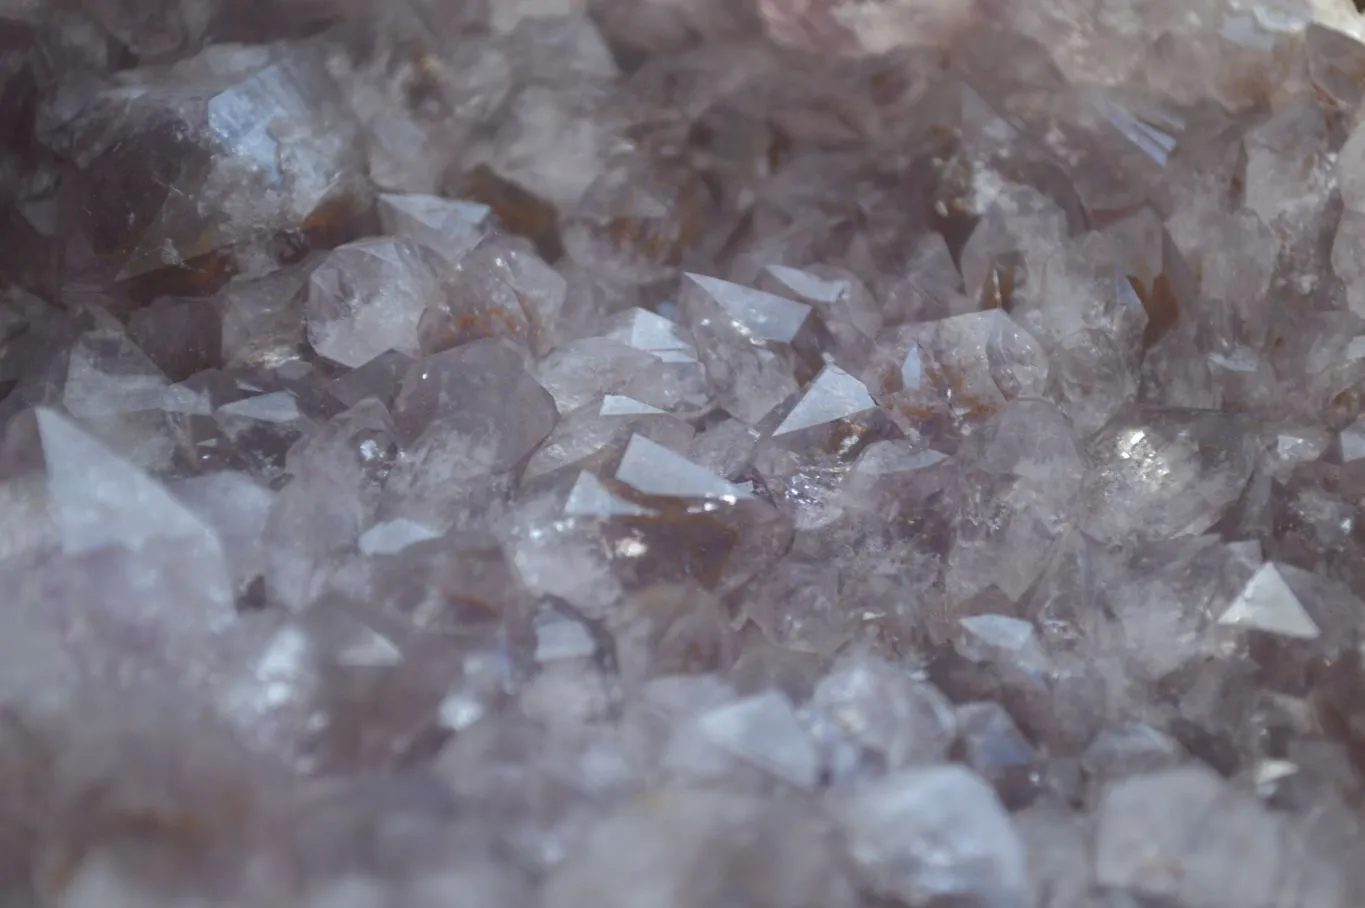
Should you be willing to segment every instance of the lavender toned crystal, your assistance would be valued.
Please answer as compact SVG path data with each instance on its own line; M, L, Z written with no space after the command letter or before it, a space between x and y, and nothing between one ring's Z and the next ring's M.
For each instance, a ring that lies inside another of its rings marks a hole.
M0 5L0 907L67 908L1359 908L1365 889L1365 17L1345 0L34 0Z

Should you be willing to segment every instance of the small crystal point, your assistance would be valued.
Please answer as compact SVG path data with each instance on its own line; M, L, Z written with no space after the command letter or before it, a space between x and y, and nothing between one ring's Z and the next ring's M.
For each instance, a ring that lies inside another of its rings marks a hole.
M585 471L580 473L571 490L564 506L564 514L571 516L582 516L604 518L623 516L647 516L655 512L618 496L605 487L597 477Z
M616 478L646 494L677 497L696 498L743 499L753 497L752 493L741 486L727 481L704 468L642 435L636 434L628 443L617 470Z
M731 319L737 331L756 342L791 342L796 338L810 313L810 307L775 295L705 275L689 274L685 278L704 291Z
M826 366L815 378L797 404L786 416L772 435L779 436L850 417L876 408L876 404L863 382L833 364Z
M1282 636L1307 640L1316 639L1321 635L1321 630L1308 613L1279 570L1273 563L1266 563L1259 568L1228 608L1218 619L1219 624L1261 631Z
M807 733L798 720L794 706L785 695L777 691L769 691L708 712L699 719L700 729L713 742L800 788L809 790L815 788L819 772L818 755Z
M633 308L616 316L612 321L613 325L606 336L638 349L659 355L671 353L695 353L693 346L682 335L676 323L655 312L639 308Z
M599 412L599 416L622 416L662 414L666 411L641 402L625 395L604 395Z

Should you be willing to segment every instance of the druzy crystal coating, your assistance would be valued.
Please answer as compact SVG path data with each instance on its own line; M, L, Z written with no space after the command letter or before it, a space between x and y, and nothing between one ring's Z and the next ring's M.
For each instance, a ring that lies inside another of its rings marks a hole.
M1357 908L1365 888L1365 21L1347 0L397 0L18 0L0 9L0 904L17 908L892 908Z

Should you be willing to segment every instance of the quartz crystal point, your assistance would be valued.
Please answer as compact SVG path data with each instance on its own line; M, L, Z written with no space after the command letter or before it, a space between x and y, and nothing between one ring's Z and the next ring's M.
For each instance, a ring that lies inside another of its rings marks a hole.
M476 507L479 496L496 494L489 484L508 474L551 433L558 419L552 398L527 372L524 351L506 339L496 338L476 342L417 360L410 368L394 403L393 414L401 455L385 485L386 515L434 519L441 530L458 521L461 507Z
M420 246L405 240L367 239L335 249L310 278L306 311L309 342L318 353L344 366L358 367L390 349L416 356L422 349L419 329L425 315L441 306L444 299L437 268Z
M221 289L214 302L221 318L221 357L224 365L230 367L272 367L297 356L305 340L306 322L302 300L309 291L310 268L305 265L279 271L263 278L232 281Z
M522 475L522 483L528 483L540 477L565 468L586 469L605 466L609 461L620 457L632 437L638 434L672 450L685 452L693 437L693 431L690 425L662 411L623 395L605 395L600 399L564 416L551 434L529 460Z
M1134 536L1150 538L1202 533L1213 527L1241 494L1254 468L1257 439L1254 425L1239 417L1215 411L1140 408L1124 411L1086 444L1092 470L1086 493L1088 508L1087 533L1109 543Z
M378 198L378 214L385 233L410 239L430 247L452 263L457 262L478 243L487 229L491 212L487 205L445 199L437 196L416 194L384 194Z
M775 295L711 277L690 274L684 277L679 305L684 321L694 336L713 387L718 391L718 402L738 418L756 424L811 377L819 362L816 356L816 326L811 307Z
M451 265L444 281L445 297L426 312L421 329L423 350L433 352L486 337L509 336L535 347L541 353L548 352L553 343L555 327L566 296L566 281L520 240L503 235L489 234Z
M42 476L41 496L52 533L45 538L28 531L24 561L6 561L6 638L16 646L4 677L5 699L36 709L62 708L70 699L109 684L155 683L201 692L208 685L232 622L235 591L231 567L218 534L163 487L54 410L38 409L21 418L30 425ZM5 521L27 519L26 511L15 508ZM6 477L6 483L24 482L22 473ZM21 529L6 529L9 539Z
M821 370L791 406L786 407L775 427L759 443L753 455L755 467L776 502L791 512L800 528L812 528L829 520L837 487L850 466L870 443L898 437L900 432L858 379L832 363Z
M711 407L711 395L697 350L673 321L647 309L631 308L608 319L604 335L571 341L551 352L539 365L538 378L553 395L562 412L577 408L599 393L627 394L660 409L686 416L698 415Z
M111 327L96 329L80 335L70 347L61 401L67 412L107 443L140 465L150 469L165 468L169 453L162 410L168 393L169 379L122 330Z
M508 530L522 580L534 590L560 596L596 617L630 591L661 583L696 582L705 588L730 593L764 570L785 552L790 542L790 521L745 485L730 482L637 431L626 442L610 479L580 473L569 488L552 488L521 502L509 519Z
M168 68L133 70L127 83L100 92L71 126L74 206L72 227L83 232L98 262L107 262L119 280L163 270L214 271L214 260L225 257L231 268L249 271L274 270L278 236L294 236L306 244L348 227L345 222L361 213L369 202L356 130L344 113L316 50L305 45L245 46L213 45L195 57Z

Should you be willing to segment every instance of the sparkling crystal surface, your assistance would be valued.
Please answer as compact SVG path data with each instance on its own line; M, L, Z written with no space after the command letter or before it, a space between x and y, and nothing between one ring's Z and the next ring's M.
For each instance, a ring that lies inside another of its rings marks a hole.
M0 905L31 908L1358 908L1365 888L1365 41L1365 17L1347 0L247 0L20 0L0 4Z

